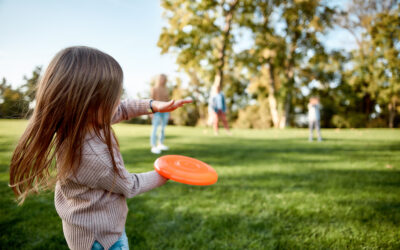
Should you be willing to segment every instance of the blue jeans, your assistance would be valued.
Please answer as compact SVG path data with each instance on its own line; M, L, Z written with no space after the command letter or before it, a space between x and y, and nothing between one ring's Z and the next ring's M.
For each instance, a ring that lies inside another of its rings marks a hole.
M310 120L309 123L309 140L312 140L313 138L313 132L314 128L315 128L317 132L318 140L319 140L323 139L321 138L320 125L320 121L318 120Z
M129 250L128 239L126 234L125 231L124 231L122 235L118 240L118 241L113 244L109 249L110 250ZM95 241L92 247L92 250L104 250L104 247L97 241Z
M161 125L161 131L160 140L159 140L161 144L163 144L165 136L164 132L165 128L165 127L168 123L169 115L169 113L158 113L158 112L153 114L152 125L152 132L150 140L151 144L152 148L153 147L157 146L157 130L159 125Z

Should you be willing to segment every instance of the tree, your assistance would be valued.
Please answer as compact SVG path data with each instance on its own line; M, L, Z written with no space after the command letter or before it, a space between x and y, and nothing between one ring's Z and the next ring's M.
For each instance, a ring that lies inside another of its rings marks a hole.
M232 46L235 42L231 31L234 25L235 15L239 15L243 5L238 0L226 1L211 0L199 1L191 1L179 0L175 1L165 0L160 3L164 9L164 17L168 20L168 25L163 28L159 38L158 45L162 50L161 53L175 53L177 57L176 61L180 69L189 76L192 95L195 99L201 101L197 103L200 118L205 119L204 107L200 104L208 101L209 89L212 83L218 84L225 87L228 105L228 109L232 108L236 92L228 91L232 89L244 92L243 82L235 79L234 67L234 63L229 62L233 57ZM229 83L225 82L229 79Z
M212 83L223 85L228 107L230 120L239 119L240 126L281 128L296 124L296 115L305 113L309 95L320 95L323 106L322 119L323 126L358 127L370 126L386 118L390 127L396 125L399 109L399 19L398 6L394 0L349 0L350 4L344 13L337 10L327 0L207 0L201 1L163 0L164 16L169 23L163 28L158 44L163 53L175 53L179 67L191 79L187 89L180 91L176 90L177 95L192 96L196 101L196 116L205 119L209 88ZM354 37L358 47L349 53L342 51L328 51L320 39L335 23L349 31ZM238 50L244 40L251 45ZM250 34L245 40L240 36L241 31ZM246 123L246 119L254 120ZM262 125L254 119L261 121Z
M398 22L398 4L393 0L384 0L380 1L370 0L351 0L346 10L337 20L338 24L350 32L356 41L357 48L350 52L351 67L344 73L355 94L360 101L355 107L357 112L365 115L364 123L370 122L373 117L377 104L384 107L383 110L387 107L391 115L388 116L389 126L393 126L397 103L396 98L398 79L395 68L398 64L398 60L393 60L398 54L398 49L395 45L399 27ZM390 64L390 68L386 68Z
M25 118L29 115L32 110L36 93L36 89L40 75L41 71L41 67L37 67L33 70L31 78L24 76L25 84L18 88L13 89L10 83L9 85L4 77L0 84L0 118Z
M400 8L394 11L386 11L378 14L372 27L370 27L369 34L371 35L372 43L372 47L375 52L375 57L377 61L375 71L377 71L372 84L377 86L378 90L378 103L382 105L383 109L387 108L389 114L388 117L388 124L390 128L393 128L396 115L400 105L400 55L399 51L400 37Z
M254 74L251 89L256 94L259 101L268 96L270 111L274 127L282 128L290 124L293 119L290 119L290 114L293 113L293 105L296 101L296 96L300 94L300 88L302 83L295 80L302 77L302 74L307 71L305 67L309 66L310 55L317 55L325 52L318 36L331 26L331 18L334 14L334 10L320 1L311 0L309 1L296 1L298 0L276 1L271 0L269 1L252 1L253 6L252 9L253 14L247 16L247 20L242 21L243 25L252 30L254 38L254 46L246 52L253 59L253 63L247 60L249 70Z
M29 113L32 112L33 108L35 104L35 99L37 87L39 80L41 74L42 68L41 66L37 66L33 71L31 77L24 76L25 84L23 84L20 88L24 96L24 100L28 102L29 104Z
M183 126L181 125L193 126L197 125L197 121L199 117L199 112L197 108L196 110L197 105L198 105L196 100L194 100L194 103L186 105L179 109L171 113L171 117L174 122L174 124ZM185 99L189 97L191 97L190 92L189 90L181 87L182 83L181 79L177 78L176 83L172 90L172 99L178 100L179 99Z
M0 118L13 118L11 119L19 118L23 118L27 112L29 107L29 103L24 99L24 94L18 89L13 89L10 84L9 85L4 77L0 84Z
M21 86L24 91L24 93L27 98L27 100L31 103L34 101L36 93L37 87L39 80L41 74L42 68L41 66L36 66L32 73L32 75L29 79L27 76L24 76L24 80L27 82Z

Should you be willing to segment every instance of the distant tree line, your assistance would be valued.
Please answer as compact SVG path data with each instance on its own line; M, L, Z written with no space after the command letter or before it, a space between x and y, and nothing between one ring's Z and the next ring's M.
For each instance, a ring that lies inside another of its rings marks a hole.
M400 10L398 0L349 0L346 8L332 8L333 1L305 0L209 0L197 1L175 0L163 0L164 16L167 22L160 35L158 45L162 49L162 53L171 53L177 56L176 61L180 68L190 79L188 87L183 88L178 84L173 91L175 97L184 97L191 96L195 101L194 105L185 107L191 116L183 110L178 117L179 124L194 125L203 122L206 117L207 103L210 86L215 83L222 85L228 104L230 120L238 127L257 128L299 126L303 124L308 100L312 96L319 96L323 107L322 114L322 127L398 127L400 123L400 42ZM356 42L358 47L349 52L342 50L328 50L321 41L328 31L337 26L346 29Z
M171 114L174 123L180 125L193 125L204 124L207 118L209 90L212 84L220 84L226 96L229 120L237 127L248 128L280 128L304 125L308 99L313 96L320 97L322 108L321 123L323 127L351 128L356 127L400 127L400 4L395 0L350 0L345 8L332 7L332 1L313 0L162 0L161 4L164 10L163 16L167 21L161 32L158 43L162 53L171 53L177 56L176 62L182 72L188 76L190 82L186 85L179 77L171 89L172 99L191 97L194 101L193 105L189 105ZM22 118L28 116L34 104L35 87L42 69L37 67L21 87L14 88L3 78L0 87L0 118ZM328 50L322 41L325 35L336 26L346 29L351 36L349 40L356 40L356 48L350 51L340 50ZM149 119L137 119L132 122L149 123Z
M22 86L13 88L10 82L9 84L6 79L2 78L0 85L0 118L14 119L27 118L31 113L34 103L35 96L37 83L41 73L41 67L36 67L33 71L31 77L24 77L24 83Z

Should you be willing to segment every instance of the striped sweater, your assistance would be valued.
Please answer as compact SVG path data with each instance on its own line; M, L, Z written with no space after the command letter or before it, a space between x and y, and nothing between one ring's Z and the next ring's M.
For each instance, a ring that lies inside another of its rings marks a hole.
M76 176L71 175L66 181L56 183L55 196L55 207L62 221L64 235L70 249L90 249L96 239L105 249L110 248L119 238L122 234L124 230L128 210L126 202L126 198L131 198L141 193L145 192L162 185L166 182L166 179L154 171L138 174L130 173L125 169L122 157L116 145L113 150L117 167L118 167L122 176L114 175L111 158L107 148L107 145L94 135L87 134L84 142L81 162ZM113 124L139 115L148 114L149 100L143 100L139 101L131 100L127 100L121 102L113 118ZM111 194L108 190L112 190Z

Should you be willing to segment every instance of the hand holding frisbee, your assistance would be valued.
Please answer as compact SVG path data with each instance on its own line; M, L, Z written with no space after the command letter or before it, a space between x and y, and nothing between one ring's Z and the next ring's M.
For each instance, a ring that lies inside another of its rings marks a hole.
M158 158L154 164L154 168L158 173L166 178L182 183L192 185L211 185L218 181L218 174L212 167L205 163L196 159L184 156L178 155L167 155Z

